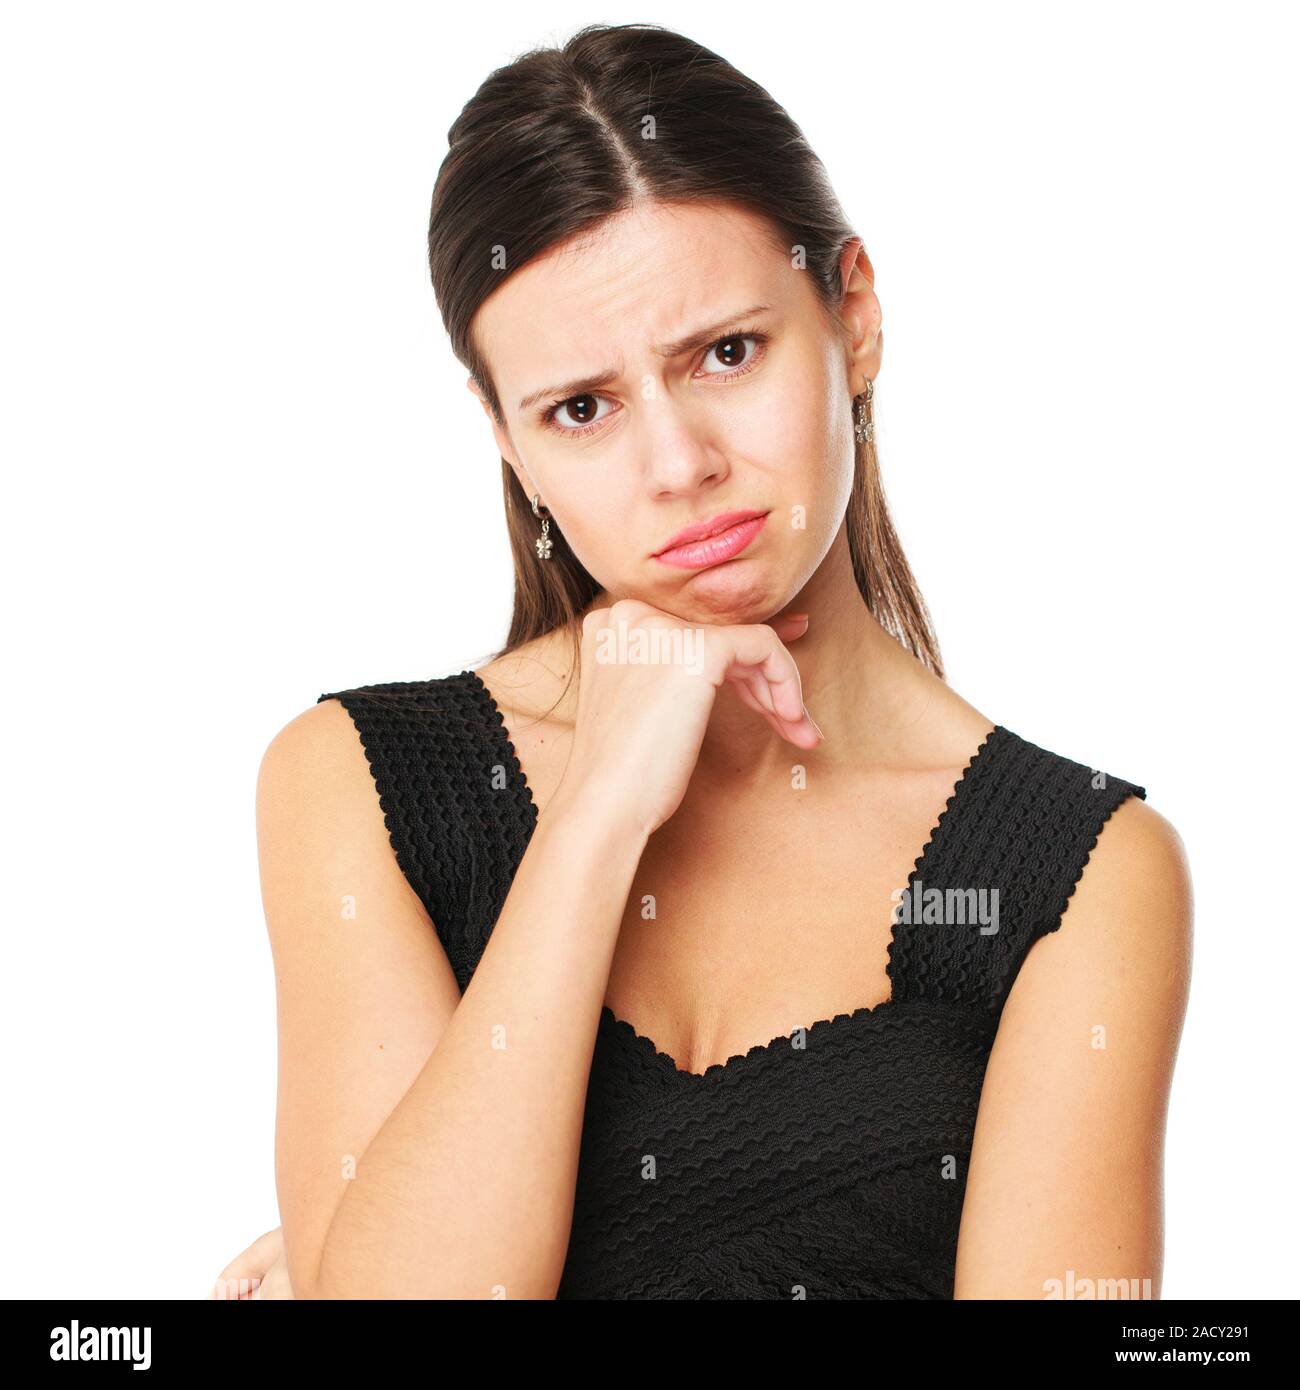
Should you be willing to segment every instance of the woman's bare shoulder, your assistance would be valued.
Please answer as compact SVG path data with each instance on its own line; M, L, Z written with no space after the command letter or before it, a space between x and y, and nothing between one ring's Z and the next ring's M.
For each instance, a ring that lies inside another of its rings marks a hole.
M360 750L359 734L352 717L338 699L324 699L295 715L274 734L263 754L261 767L263 773L273 771L282 775L309 772L313 777L347 775L355 770L356 752Z
M389 915L400 914L427 927L430 922L422 903L397 864L375 777L357 725L339 699L325 699L294 716L277 731L263 754L257 777L255 801L256 829L263 887L272 937L294 929L300 915L296 905L320 896L333 903L339 894L358 894L362 883L372 904L384 903Z
M379 856L391 856L376 782L359 728L339 699L324 699L295 715L274 734L262 755L257 775L255 803L258 834L265 854L271 844L290 846L311 843L358 846L363 836Z

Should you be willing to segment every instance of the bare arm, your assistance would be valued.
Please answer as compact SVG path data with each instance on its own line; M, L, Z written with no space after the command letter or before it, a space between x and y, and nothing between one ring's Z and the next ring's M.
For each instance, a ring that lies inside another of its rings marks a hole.
M1163 1254L1163 1163L1166 1110L1189 989L1192 910L1190 881L1180 839L1170 824L1143 802L1131 798L1117 809L1104 829L1057 932L1045 936L1030 948L1008 999L985 1077L970 1165L957 1257L955 1297L1011 1299L1159 1297Z
M298 1298L421 1298L554 1297L568 1249L580 1135L595 1031L623 909L646 837L623 822L556 803L542 815L470 985L462 998L428 915L396 864L360 740L343 706L326 700L281 729L266 752L258 780L258 836L265 908L277 976L280 1064L275 1165L290 1278Z

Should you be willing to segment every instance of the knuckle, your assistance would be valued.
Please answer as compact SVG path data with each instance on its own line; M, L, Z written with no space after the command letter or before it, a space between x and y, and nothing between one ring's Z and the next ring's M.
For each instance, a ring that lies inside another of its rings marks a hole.
M647 626L668 625L671 621L668 617L644 602L633 599L620 599L611 608L611 618L620 624L635 628Z

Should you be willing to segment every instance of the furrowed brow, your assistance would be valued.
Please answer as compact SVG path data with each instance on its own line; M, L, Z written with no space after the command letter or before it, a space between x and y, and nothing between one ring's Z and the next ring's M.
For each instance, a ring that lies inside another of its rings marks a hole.
M665 358L676 357L711 343L722 334L731 330L739 321L768 310L771 306L760 304L742 310L673 342L655 347L655 354ZM598 389L618 379L619 369L609 367L596 375L576 379L566 383L540 389L522 398L519 403L519 412L524 412L545 398L564 399Z

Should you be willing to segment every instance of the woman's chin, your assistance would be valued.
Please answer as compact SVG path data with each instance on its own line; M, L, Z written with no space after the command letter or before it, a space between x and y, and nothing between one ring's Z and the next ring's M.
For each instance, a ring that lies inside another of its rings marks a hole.
M741 624L762 622L782 609L791 597L786 585L779 583L769 567L745 558L738 559L693 572L671 595L657 602L652 598L646 599L685 621L720 625Z

